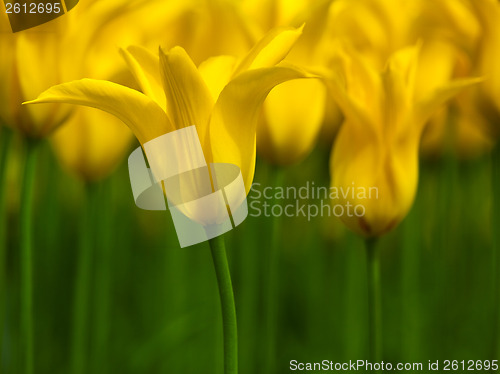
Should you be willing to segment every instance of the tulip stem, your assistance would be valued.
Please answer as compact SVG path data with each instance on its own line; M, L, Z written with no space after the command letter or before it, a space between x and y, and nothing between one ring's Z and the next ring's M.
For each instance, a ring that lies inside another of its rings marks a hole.
M3 342L5 321L6 291L6 268L5 264L6 258L6 230L7 226L6 217L6 174L8 153L12 134L10 130L3 128L0 135L0 357L2 357L3 351Z
M229 266L226 253L225 244L223 236L218 236L209 240L210 247L216 275L218 284L222 315L224 342L224 374L238 374L238 349L237 326L236 310Z
M86 372L85 366L88 356L88 325L90 288L93 242L92 244L93 230L93 216L96 197L96 186L90 185L85 185L85 198L83 202L83 211L81 217L79 236L79 244L76 263L76 272L73 311L73 325L71 347L71 374L82 374Z
M280 270L281 219L281 217L273 215L271 225L271 244L267 256L267 265L265 275L265 292L264 297L265 313L265 323L264 321L266 349L265 354L264 374L274 374L276 371L276 354L278 329L279 309ZM283 168L272 168L273 178L273 188L282 187L285 174ZM278 199L274 198L272 202L271 209L276 205L280 204Z
M33 219L32 215L33 203L33 190L35 176L38 144L38 140L32 139L27 139L26 146L27 144L26 156L22 189L20 213L20 226L21 230L20 245L21 264L20 268L21 276L21 336L23 347L23 361L24 365L23 372L26 374L32 374L34 369L33 316L33 273L32 262L33 243L32 239L33 229Z
M492 176L491 180L492 186L492 200L491 219L493 240L492 241L492 246L494 270L493 279L494 280L493 287L494 316L495 320L493 324L497 327L494 330L494 357L497 357L500 352L500 234L498 230L500 226L500 146L498 143L492 151Z
M112 202L110 202L111 193L108 181L102 184L100 193L98 197L98 205L101 211L97 219L97 224L95 228L95 265L93 270L94 276L93 280L92 307L93 314L91 319L93 323L90 329L93 334L90 346L91 348L90 356L91 360L91 366L88 372L94 374L100 374L109 372L108 363L109 314L110 304L111 260L112 238L111 233L113 232L112 221Z
M366 239L367 267L368 293L369 330L370 358L371 363L380 362L381 354L381 311L380 288L380 279L379 258L376 246L376 239Z

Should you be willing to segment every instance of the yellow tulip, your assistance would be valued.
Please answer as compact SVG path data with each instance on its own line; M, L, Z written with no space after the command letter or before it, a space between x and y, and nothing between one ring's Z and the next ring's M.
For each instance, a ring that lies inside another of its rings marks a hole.
M351 230L366 237L380 236L394 228L404 218L411 206L416 192L418 177L418 151L422 130L429 117L446 101L463 88L477 82L477 79L461 80L450 82L422 96L415 90L420 46L404 48L392 55L382 73L352 50L339 46L334 55L332 62L332 70L327 79L328 86L344 114L345 119L334 145L331 158L331 184L338 192L338 198L332 203L342 205L344 209L341 219Z
M2 50L2 62L0 66L2 79L0 111L0 116L4 124L20 131L29 137L42 137L46 135L54 128L59 125L67 114L60 106L48 106L44 108L22 108L21 104L24 98L28 97L38 91L60 82L58 54L58 41L61 36L60 29L64 16L35 28L14 34L9 29L7 15L3 12L0 16L1 31L0 36L0 50Z
M270 31L239 63L226 56L209 59L197 69L183 48L176 47L165 53L160 48L159 57L142 48L132 47L122 53L144 93L108 81L85 79L63 84L51 88L29 103L68 103L98 108L114 115L128 125L141 144L173 130L195 125L206 156L209 160L237 164L241 169L247 191L250 189L255 167L255 131L258 112L263 101L273 87L285 81L310 76L299 69L291 66L274 66L284 58L301 33L300 29L287 28Z
M258 137L257 144L260 155L273 164L284 166L298 162L309 153L314 145L323 123L325 107L326 90L322 82L315 80L291 80L275 87L268 96L264 104L262 117L259 124L257 133Z
M95 45L95 34L106 24L112 21L115 13L121 14L118 9L125 3L121 1L114 1L104 6L103 0L90 7L86 7L87 1L82 1L74 10L47 23L16 33L11 32L7 15L4 11L0 16L0 51L2 51L2 61L0 65L0 77L3 83L0 89L0 117L4 124L21 132L27 137L44 138L67 119L70 113L67 107L59 105L50 105L43 107L22 107L21 103L49 87L69 79L81 78L86 68L85 54L95 50L90 47Z

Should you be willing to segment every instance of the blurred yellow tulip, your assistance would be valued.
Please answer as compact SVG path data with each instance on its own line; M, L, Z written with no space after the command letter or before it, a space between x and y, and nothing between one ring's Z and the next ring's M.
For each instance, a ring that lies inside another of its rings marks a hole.
M119 9L125 3L121 1L114 1L103 6L104 2L100 1L90 6L88 1L81 1L77 7L67 14L39 26L15 33L10 30L9 21L5 11L0 16L0 49L2 53L2 61L0 65L0 77L4 83L0 89L0 117L4 124L21 132L27 137L40 138L47 136L67 119L70 113L66 106L56 105L41 107L22 107L21 103L28 98L33 97L43 90L70 78L81 77L87 66L86 54L91 52L97 44L93 37L105 24L112 21L114 14L120 14Z
M294 67L286 66L274 66L284 58L301 33L300 29L284 28L270 31L239 63L225 56L208 59L198 70L183 48L176 47L165 53L160 49L159 57L142 48L132 47L122 53L145 94L108 81L87 79L67 83L50 88L30 103L68 103L93 107L109 112L126 123L142 144L173 130L195 125L206 157L215 162L234 163L241 168L247 191L251 188L255 165L255 131L258 112L263 101L273 87L285 81L310 75Z
M334 145L331 157L331 185L341 192L333 203L347 207L361 205L363 210L344 209L341 219L351 230L366 237L380 236L394 228L404 218L411 206L416 192L418 176L418 149L423 128L428 119L443 103L465 87L477 82L478 79L459 80L447 83L422 96L416 89L416 83L420 46L403 48L392 55L382 73L353 50L339 44L332 59L332 69L327 79L328 86L344 114L345 119Z
M261 156L273 164L282 166L296 163L310 152L315 142L323 123L325 107L326 90L322 82L315 80L291 80L275 87L268 96L264 104L263 115L259 122L257 134L257 146Z
M128 129L124 127L122 123L114 117L95 109L85 108L80 108L73 112L72 116L65 124L55 131L51 138L52 144L59 160L66 168L85 181L90 182L105 178L123 158L125 153L129 148L133 136Z
M31 137L44 137L60 124L68 113L59 106L53 105L42 108L33 108L29 109L20 107L23 99L40 90L60 82L59 44L61 27L65 17L60 17L50 22L28 30L13 34L10 29L7 14L3 11L0 15L0 48L2 52L1 73L2 85L0 89L0 116L4 124L20 131L25 135Z

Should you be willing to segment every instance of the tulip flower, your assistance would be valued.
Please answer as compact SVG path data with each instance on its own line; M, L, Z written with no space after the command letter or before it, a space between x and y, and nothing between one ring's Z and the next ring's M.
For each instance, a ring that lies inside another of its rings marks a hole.
M258 128L258 139L257 144L260 155L273 165L285 166L297 163L310 153L320 132L324 117L325 107L326 91L322 82L315 80L293 80L275 87L268 96L264 104L263 113Z
M327 81L330 89L346 118L334 145L331 160L332 186L345 191L353 185L366 191L373 187L377 187L377 195L370 198L366 194L339 196L340 204L361 204L364 208L364 216L343 214L341 219L352 230L365 237L377 237L386 233L395 227L404 218L411 206L416 192L418 177L418 148L423 129L430 116L445 102L465 87L477 82L478 79L457 80L446 84L422 96L415 91L418 64L419 46L402 49L391 56L384 71L380 74L352 50L348 54L345 48L339 48L333 58L332 73Z
M3 56L1 66L2 82L5 82L0 91L0 96L3 100L0 104L0 117L5 125L18 130L30 137L42 137L46 135L61 123L66 114L60 107L55 105L44 108L33 109L21 108L23 98L31 96L47 87L60 82L59 63L57 55L58 41L60 37L59 27L62 20L58 19L37 27L35 32L28 30L15 35L8 31L0 32L0 47ZM0 18L3 30L7 28L7 15L3 14ZM40 66L51 66L40 75ZM41 49L45 52L42 57L40 53Z
M269 91L276 85L292 79L305 78L308 74L292 66L274 66L284 58L301 33L301 29L283 28L270 31L241 61L225 56L210 58L197 68L183 48L175 47L166 53L160 48L158 57L145 49L133 47L121 52L142 89L143 93L106 81L86 79L51 87L30 103L68 103L94 107L112 114L126 123L142 144L173 130L195 125L206 157L211 161L233 163L240 167L248 194L251 185L255 168L256 122L260 107ZM220 289L224 323L225 373L235 373L237 369L236 326L232 289L223 242L220 238L213 238L210 243Z
M27 103L69 103L98 108L114 115L128 125L141 144L175 129L195 124L206 156L215 162L228 162L236 164L241 168L247 190L251 187L255 164L255 132L258 110L269 91L278 84L292 79L305 78L308 74L292 66L273 66L284 58L301 33L300 29L287 28L269 32L238 64L234 59L224 56L212 58L206 61L197 68L182 47L176 47L165 53L160 48L159 57L142 48L132 47L122 52L144 93L107 81L85 79L55 86L42 93L37 99Z

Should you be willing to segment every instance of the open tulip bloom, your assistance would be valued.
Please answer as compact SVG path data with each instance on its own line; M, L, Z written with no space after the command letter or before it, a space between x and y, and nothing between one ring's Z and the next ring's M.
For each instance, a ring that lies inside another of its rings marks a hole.
M141 92L108 81L85 79L54 86L29 103L69 103L97 108L112 114L122 120L132 131L142 145L167 133L195 125L207 162L235 164L240 167L247 194L250 189L254 174L256 146L256 125L261 105L272 88L281 83L294 79L315 77L296 67L283 64L275 67L287 54L301 34L302 28L278 28L267 33L241 61L229 56L211 57L197 68L183 48L175 47L166 53L160 48L158 56L141 47L131 47L121 52L141 88ZM232 288L223 241L219 237L209 240L220 290L224 323L225 373L237 373L237 354L236 321Z
M279 28L271 31L240 61L230 56L219 56L208 59L197 68L182 47L175 47L166 53L160 48L158 56L140 47L131 47L121 51L128 65L141 87L143 93L108 81L89 79L79 80L51 87L30 103L68 103L98 108L116 116L127 125L142 144L174 130L195 125L205 156L209 161L233 163L240 167L248 193L253 178L255 165L256 123L261 105L273 87L288 80L311 77L307 72L288 64L274 66L283 59L301 34L301 28Z

